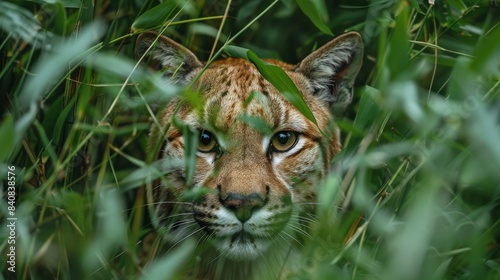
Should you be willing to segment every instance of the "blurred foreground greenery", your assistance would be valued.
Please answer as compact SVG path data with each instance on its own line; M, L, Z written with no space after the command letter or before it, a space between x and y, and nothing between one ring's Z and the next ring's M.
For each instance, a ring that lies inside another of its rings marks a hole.
M155 165L144 153L153 110L183 90L163 85L158 75L153 75L134 62L133 51L136 35L146 30L161 30L207 60L230 40L231 44L251 49L261 57L280 59L294 63L335 36L351 30L361 32L365 43L364 63L356 84L355 99L345 117L336 120L343 134L344 151L334 159L337 168L321 187L317 224L311 228L312 238L304 243L304 261L297 279L500 279L500 9L500 2L487 0L409 1L234 0L229 2L212 0L118 1L35 0L0 2L0 179L2 183L0 206L0 267L5 278L13 275L8 269L9 233L8 167L15 167L16 277L22 279L180 279L183 268L195 265L196 257L190 255L191 243L179 246L170 257L145 270L138 266L138 243L151 226L146 222L142 186L157 176ZM345 192L345 199L340 199L339 192Z

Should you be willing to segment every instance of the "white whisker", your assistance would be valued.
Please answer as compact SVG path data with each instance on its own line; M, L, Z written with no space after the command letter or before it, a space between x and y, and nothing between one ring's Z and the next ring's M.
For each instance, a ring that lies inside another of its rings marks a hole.
M307 232L301 228L300 227L300 226L290 224L287 226L296 232L301 233L303 235L308 237L308 238L312 239L312 236Z
M283 232L281 232L277 235L280 237L287 243L288 243L289 246L293 246L289 240L284 236L283 237Z
M189 234L175 243L166 251L165 255L168 254L169 251L183 241L199 232L205 229L205 227L203 227Z
M209 265L213 263L215 261L219 259L222 255L222 253L220 253L209 262L208 263L207 265Z
M286 235L290 238L297 242L299 244L303 247L305 246L302 244L302 243L292 236L284 231L280 232Z

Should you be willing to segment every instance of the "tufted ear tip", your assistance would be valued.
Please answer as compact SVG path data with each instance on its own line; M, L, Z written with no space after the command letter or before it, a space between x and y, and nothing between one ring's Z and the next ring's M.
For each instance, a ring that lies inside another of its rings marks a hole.
M189 83L193 79L195 71L204 66L191 51L185 47L169 38L156 32L149 31L139 35L137 39L134 53L136 60L145 59L152 69L163 72L164 77L176 83L185 84Z
M352 101L352 87L358 74L362 64L363 52L363 42L359 33L355 32L350 32L342 35L325 44L305 58L299 65L297 70L301 72L309 79L314 95L333 109L336 114L341 114L345 108Z

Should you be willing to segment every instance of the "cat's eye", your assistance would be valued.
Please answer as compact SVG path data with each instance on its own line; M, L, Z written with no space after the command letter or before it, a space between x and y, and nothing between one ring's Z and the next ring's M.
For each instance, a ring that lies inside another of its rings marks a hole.
M280 131L273 136L271 140L271 151L276 152L286 152L293 148L296 144L298 139L299 138L298 133L289 131Z
M198 145L198 151L205 153L216 152L217 150L217 142L215 136L210 132L206 130L201 130L199 134Z

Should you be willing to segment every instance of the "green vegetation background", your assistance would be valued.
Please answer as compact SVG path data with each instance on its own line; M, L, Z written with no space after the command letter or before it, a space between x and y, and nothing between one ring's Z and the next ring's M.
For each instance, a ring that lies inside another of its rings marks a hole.
M150 0L118 1L35 0L0 2L0 179L2 184L0 206L0 267L5 277L13 276L7 271L8 227L8 166L15 166L16 266L17 279L181 279L182 269L195 264L190 243L180 246L167 258L144 270L138 266L138 243L148 228L143 219L145 209L141 186L156 176L156 169L144 153L148 129L156 107L167 102L178 89L162 84L159 75L152 75L133 61L135 35L145 30L161 29L172 38L188 47L205 60L228 43L254 50L261 57L276 58L295 63L336 35L352 30L361 32L365 43L364 63L356 84L355 99L344 118L339 119L345 151L335 159L341 166L325 183L319 197L318 222L303 246L305 260L296 279L500 279L500 8L496 0L408 1L235 0L229 1L203 0ZM339 201L339 190L345 191L346 198Z

